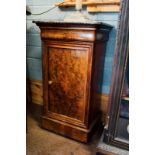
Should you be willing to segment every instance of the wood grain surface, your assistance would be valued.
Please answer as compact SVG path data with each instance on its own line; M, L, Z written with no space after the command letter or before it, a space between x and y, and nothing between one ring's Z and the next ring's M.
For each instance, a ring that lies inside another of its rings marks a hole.
M83 0L82 3L83 6L87 6L87 11L90 12L119 12L120 4L120 0ZM64 0L65 3L56 3L57 6L62 7L68 7L75 6L75 0Z
M61 114L64 115L81 120L84 118L86 94L85 95L86 89L86 85L88 66L88 50L76 48L70 49L66 47L62 48L63 47L53 47L49 48L49 81L52 81L52 83L49 87L49 110L51 110L55 113Z

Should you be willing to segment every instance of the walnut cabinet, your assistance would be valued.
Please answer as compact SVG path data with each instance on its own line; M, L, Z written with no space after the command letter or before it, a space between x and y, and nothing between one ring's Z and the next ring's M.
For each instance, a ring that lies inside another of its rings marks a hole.
M41 124L43 128L47 129L70 138L83 142L87 142L90 137L91 132L95 126L100 120L100 109L99 105L95 101L95 95L97 88L97 82L98 72L99 66L101 62L101 58L104 54L105 47L109 36L109 33L112 28L111 26L106 24L100 23L86 23L88 24L76 23L52 22L38 21L34 21L40 28L41 32L42 46L43 82L43 112Z

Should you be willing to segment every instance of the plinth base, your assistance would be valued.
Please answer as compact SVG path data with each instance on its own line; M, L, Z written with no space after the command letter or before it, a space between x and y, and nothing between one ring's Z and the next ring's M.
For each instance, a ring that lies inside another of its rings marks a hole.
M92 124L89 129L85 129L74 125L68 124L68 123L57 120L50 118L44 116L43 118L42 116L42 120L41 124L44 129L47 129L56 133L64 136L78 141L81 142L87 143L90 139L92 132L94 132L96 128L101 122L99 118L100 118L100 116L98 117L97 118Z

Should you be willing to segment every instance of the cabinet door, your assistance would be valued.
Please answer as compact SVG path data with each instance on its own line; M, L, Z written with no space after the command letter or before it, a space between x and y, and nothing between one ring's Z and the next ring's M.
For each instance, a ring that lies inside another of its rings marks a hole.
M88 105L88 100L90 80L90 55L91 49L90 51L90 46L84 46L70 43L70 44L66 43L56 44L51 43L46 45L47 58L46 60L48 63L48 73L47 71L48 83L48 103L47 107L49 116L50 116L56 119L60 119L60 120L69 122L74 124L76 120L83 123L86 121L85 118L88 108L87 103Z

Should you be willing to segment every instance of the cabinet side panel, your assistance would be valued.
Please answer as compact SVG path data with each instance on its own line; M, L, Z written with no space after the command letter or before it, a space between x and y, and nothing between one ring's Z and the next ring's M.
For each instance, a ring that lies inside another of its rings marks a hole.
M104 57L105 43L101 42L97 42L96 44L95 42L95 45L93 57L93 64L92 81L91 98L91 110L89 123L91 124L95 117L97 117L97 115L101 114L100 104L101 104L99 100L98 99L97 94L99 91L99 86L102 85L102 79L101 81L103 74L103 68L102 70L104 63Z
M54 46L48 48L49 56L49 73L48 77L49 87L49 110L50 112L62 115L79 120L84 121L86 104L86 85L87 81L88 61L88 50L80 48L70 47L72 48L58 47L54 47Z

